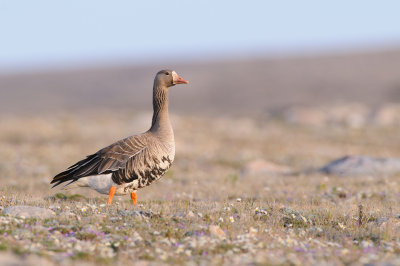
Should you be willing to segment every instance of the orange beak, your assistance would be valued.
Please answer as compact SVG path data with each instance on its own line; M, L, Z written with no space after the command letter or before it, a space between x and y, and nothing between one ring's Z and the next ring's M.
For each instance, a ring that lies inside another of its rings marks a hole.
M186 80L185 80L181 77L179 75L175 75L177 76L174 76L173 81L174 84L187 84L190 82Z

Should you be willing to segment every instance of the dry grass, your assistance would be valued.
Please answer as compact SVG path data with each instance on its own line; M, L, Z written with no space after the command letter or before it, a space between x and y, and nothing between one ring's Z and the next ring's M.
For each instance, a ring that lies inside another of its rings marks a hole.
M117 261L121 264L129 263L212 264L319 264L326 261L335 264L361 264L369 262L386 262L399 263L400 244L399 193L398 176L360 177L328 177L315 174L301 174L293 176L265 175L243 176L240 170L249 161L260 158L288 166L297 171L316 167L338 157L349 154L368 154L400 157L400 139L397 128L316 128L296 127L277 121L254 120L249 118L214 118L173 116L177 149L176 162L167 175L156 184L139 191L139 206L134 208L127 197L117 198L111 207L105 206L105 197L86 190L61 192L50 189L49 182L51 177L84 156L120 138L143 131L148 127L151 114L132 116L128 113L86 113L79 115L56 114L40 118L29 116L2 117L0 133L0 190L2 207L21 204L51 208L58 214L55 219L23 219L0 216L0 248L4 257L13 252L13 259L22 260L38 256L46 261L67 263L87 262L108 264ZM224 231L219 235L210 233L210 225L217 225Z

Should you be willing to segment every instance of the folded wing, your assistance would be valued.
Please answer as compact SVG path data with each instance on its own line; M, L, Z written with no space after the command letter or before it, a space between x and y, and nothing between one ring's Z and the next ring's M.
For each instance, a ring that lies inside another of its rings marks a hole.
M145 133L140 135L132 136L119 141L104 148L71 166L66 170L60 173L54 177L51 183L55 187L63 183L68 182L66 186L74 182L83 177L95 175L112 173L126 168L129 161L132 161L133 158L146 150L147 140Z

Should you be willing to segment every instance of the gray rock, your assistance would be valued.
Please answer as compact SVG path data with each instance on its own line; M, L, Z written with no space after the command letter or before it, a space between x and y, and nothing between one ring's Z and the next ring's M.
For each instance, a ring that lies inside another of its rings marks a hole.
M339 159L333 161L318 170L320 172L325 174L329 174L341 176L349 176L372 175L392 175L400 172L400 158L381 158L369 156L346 156Z
M4 215L8 215L16 217L27 218L40 218L44 219L53 217L56 214L52 210L44 208L29 206L11 206L4 209L3 212Z
M125 210L117 212L122 216L129 216L141 218L151 218L158 215L153 213L152 211L146 211L126 210Z
M254 219L259 220L264 220L268 219L269 216L267 210L265 209L260 208L256 208L255 213L253 217Z
M32 255L24 254L24 256L18 256L14 254L7 252L2 252L0 258L0 265L9 266L17 266L21 265L30 266L40 265L43 266L53 265L55 264L45 258L37 256L38 255Z

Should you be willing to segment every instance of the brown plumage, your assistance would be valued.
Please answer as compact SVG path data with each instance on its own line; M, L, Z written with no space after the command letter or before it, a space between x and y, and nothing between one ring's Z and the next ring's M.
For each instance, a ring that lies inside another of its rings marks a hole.
M136 203L136 190L148 185L162 177L171 165L174 159L175 153L175 147L173 131L169 120L168 107L168 93L169 87L179 84L189 83L177 75L175 71L167 70L161 70L155 77L153 89L153 115L151 128L145 133L128 137L118 141L104 148L71 166L66 170L56 175L50 183L55 187L63 183L67 183L64 188L72 184L83 187L90 187L101 193L109 193L109 202L110 204L114 193L122 195L130 192L133 202Z

